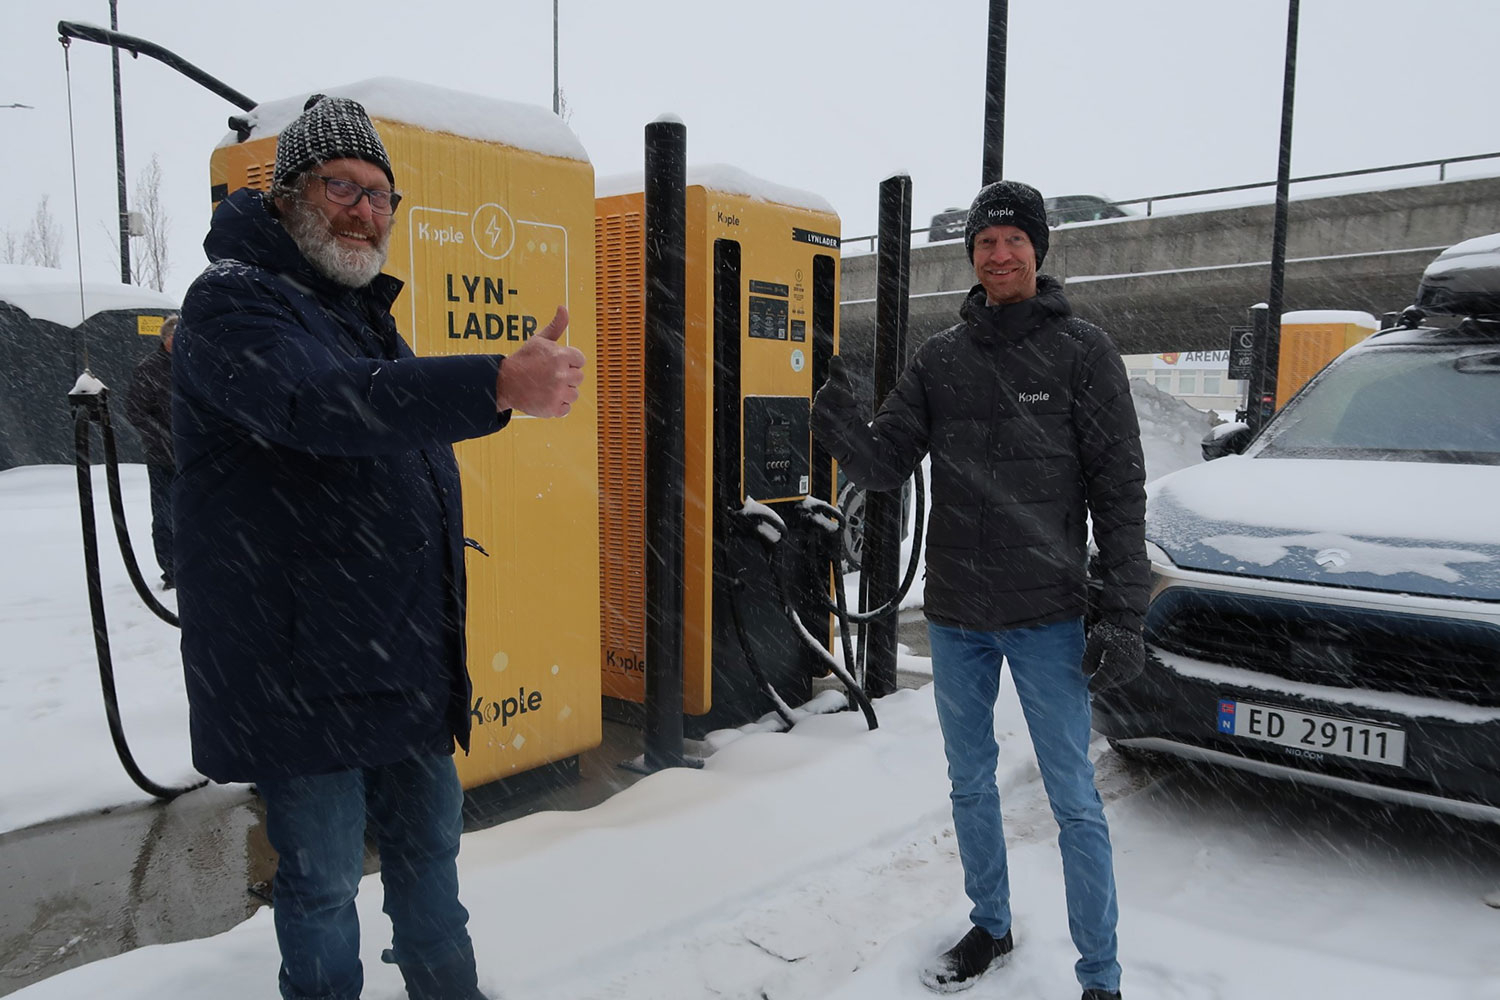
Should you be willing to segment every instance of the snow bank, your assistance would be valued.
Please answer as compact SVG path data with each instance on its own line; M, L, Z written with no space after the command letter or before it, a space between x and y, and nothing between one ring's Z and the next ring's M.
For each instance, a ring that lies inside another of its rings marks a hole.
M1141 435L1148 483L1180 469L1202 462L1200 441L1211 429L1212 417L1141 379L1130 379L1130 388L1141 429Z

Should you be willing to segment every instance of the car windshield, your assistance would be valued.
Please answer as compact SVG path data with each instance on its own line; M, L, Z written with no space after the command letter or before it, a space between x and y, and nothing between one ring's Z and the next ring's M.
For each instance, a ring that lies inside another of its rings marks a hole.
M1500 352L1494 345L1478 346L1471 344L1440 349L1391 347L1356 351L1327 368L1271 422L1253 454L1266 457L1307 457L1487 464L1500 464Z

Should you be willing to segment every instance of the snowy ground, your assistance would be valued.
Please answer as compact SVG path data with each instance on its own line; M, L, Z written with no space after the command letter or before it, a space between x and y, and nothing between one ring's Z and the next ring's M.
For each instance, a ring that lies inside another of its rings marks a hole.
M588 811L542 813L465 836L460 863L486 990L512 998L866 1000L930 996L915 979L920 964L966 929L966 908L948 810L941 744L929 687L899 692L877 703L882 728L871 733L857 713L812 716L788 733L716 733L705 769L659 772ZM1101 743L1095 746L1116 847L1122 905L1121 942L1127 996L1213 1000L1370 998L1500 1000L1500 910L1486 908L1481 896L1500 888L1500 833L1484 827L1176 767L1128 768ZM100 704L79 549L75 485L70 468L36 467L0 472L0 545L8 566L0 585L0 752L0 830L143 798L114 761ZM1013 962L969 994L978 998L1075 998L1055 834L1012 689L1006 683L997 713L1019 944ZM14 994L25 1000L84 997L243 1000L273 996L276 949L268 910L214 938L146 948L71 970ZM187 781L186 714L173 630L152 618L130 591L117 553L105 549L104 578L126 730L144 771L160 783ZM1195 457L1197 431L1162 401L1137 395L1154 476ZM389 940L378 877L370 877L360 894L368 999L400 1000L400 977L377 957ZM144 469L125 468L125 495L137 548L149 552Z

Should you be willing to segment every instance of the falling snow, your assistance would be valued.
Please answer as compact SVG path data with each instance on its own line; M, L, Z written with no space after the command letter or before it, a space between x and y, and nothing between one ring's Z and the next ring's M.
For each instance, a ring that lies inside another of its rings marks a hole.
M932 693L928 685L879 699L880 729L870 732L858 712L827 713L841 696L828 691L784 734L777 719L710 735L704 769L661 771L588 811L540 813L465 836L459 863L485 990L510 997L649 999L710 997L873 1000L925 997L916 970L968 926ZM1100 740L1094 749L1118 858L1125 995L1173 1000L1344 997L1440 1000L1500 996L1500 908L1500 839L1489 826L1175 766L1129 767ZM0 779L0 830L142 799L113 758L96 685L71 468L25 467L0 473L0 545L20 571L0 577L0 640L8 665L0 675L0 746L11 765ZM1054 827L1013 690L1006 679L997 713L1018 947L1011 964L973 992L975 997L1076 997ZM270 913L263 909L239 927L206 939L141 949L70 970L14 994L24 1000L108 996L125 1000L199 997L211 984L216 1000L259 1000L273 991L277 954ZM117 553L105 547L103 573L126 729L144 771L165 784L189 780L185 708L174 631L149 616L131 592ZM400 1000L400 976L378 958L389 942L378 876L361 883L362 946L369 1000ZM1192 460L1182 442L1204 433L1195 411L1172 421L1170 400L1148 398L1141 408L1153 478ZM123 469L129 523L139 549L149 530L144 468ZM903 671L930 672L927 660L902 653ZM245 790L209 788L194 796L243 796Z

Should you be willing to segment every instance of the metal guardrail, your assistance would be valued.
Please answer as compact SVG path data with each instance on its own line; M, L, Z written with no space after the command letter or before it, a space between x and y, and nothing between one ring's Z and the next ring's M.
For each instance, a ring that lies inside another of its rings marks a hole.
M1290 183L1294 184L1437 166L1439 172L1438 181L1446 181L1447 165L1490 159L1500 159L1500 152L1496 152L1411 162L1399 164L1291 178ZM1275 181L1268 181L1203 189L1115 201L1109 204L1117 206L1145 204L1147 217L1151 216L1154 202L1275 187ZM841 246L868 241L870 250L874 251L878 235L841 238ZM933 226L912 229L909 235L929 234Z

